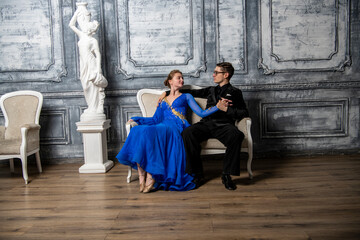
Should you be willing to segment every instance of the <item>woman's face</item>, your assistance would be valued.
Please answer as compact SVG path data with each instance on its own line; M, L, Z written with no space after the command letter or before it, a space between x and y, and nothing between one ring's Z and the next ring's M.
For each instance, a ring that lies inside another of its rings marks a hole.
M175 73L175 74L171 80L169 80L169 85L170 83L171 88L180 88L184 85L184 81L183 77L181 73Z

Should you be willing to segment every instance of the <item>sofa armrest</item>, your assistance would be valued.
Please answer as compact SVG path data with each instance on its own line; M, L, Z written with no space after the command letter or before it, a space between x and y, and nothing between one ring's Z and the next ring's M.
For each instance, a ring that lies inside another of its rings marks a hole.
M250 129L251 127L251 118L247 117L248 118L244 118L240 121L237 121L235 124L240 131L244 133L246 139L249 134L251 135Z
M135 121L129 121L127 122L125 128L126 126L126 131L127 137L129 135L131 128L138 125Z
M243 143L245 148L248 148L248 151L252 153L252 148L253 142L251 132L251 125L252 123L251 118L248 117L243 119L242 120L235 123L239 130L244 133L244 141Z
M251 118L245 118L238 122L236 122L236 127L237 125L238 129L244 133L244 140L242 144L242 152L243 150L248 153L247 170L249 174L249 178L251 179L253 178L253 174L251 168L252 161L253 155L253 142L251 132L251 127L252 121L251 123Z

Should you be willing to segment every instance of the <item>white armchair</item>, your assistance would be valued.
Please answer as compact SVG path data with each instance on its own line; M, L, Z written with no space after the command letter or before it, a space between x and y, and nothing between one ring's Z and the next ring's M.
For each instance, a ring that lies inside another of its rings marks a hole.
M156 110L158 100L160 96L163 92L163 90L145 89L140 89L137 94L137 100L141 110L143 117L152 117ZM235 123L238 129L244 133L245 137L241 147L241 152L245 152L248 153L247 169L250 179L252 179L253 175L251 168L251 166L253 155L253 143L251 133L251 118L245 118L240 121ZM202 155L225 153L226 148L221 142L216 139L210 139L203 142L202 145ZM199 98L195 98L196 101L204 110L206 106L206 99ZM190 118L191 124L198 122L201 118L192 112ZM130 132L131 128L138 124L135 122L126 123L126 128L127 136ZM128 170L127 182L129 183L131 181L132 169L129 165ZM200 88L197 86L190 85L186 86L183 86L192 89Z
M35 153L38 171L42 172L40 157L39 152L40 147L39 138L40 127L39 122L40 113L43 102L43 97L41 93L34 91L15 91L3 95L0 99L1 109L4 115L5 122L5 126L0 126L0 160L5 160L10 159L10 166L11 172L14 172L14 165L13 158L20 158L22 163L22 173L26 184L28 184L27 161L27 157Z

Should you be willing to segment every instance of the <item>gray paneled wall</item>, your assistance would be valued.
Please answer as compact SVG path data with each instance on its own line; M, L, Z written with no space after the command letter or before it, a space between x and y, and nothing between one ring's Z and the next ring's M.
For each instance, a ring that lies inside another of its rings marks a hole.
M350 65L349 44L349 5L347 0L337 0L333 1L323 0L279 0L273 1L269 0L260 2L260 53L261 53L259 65L267 75L276 72L290 72L299 70L312 71L324 71L328 70L343 71L345 66Z
M342 0L262 0L255 1L237 0L175 0L171 1L117 0L88 0L88 8L94 19L100 22L100 28L95 36L99 41L102 54L103 71L110 84L106 89L105 113L111 120L111 127L108 131L108 142L109 156L113 158L125 140L125 122L130 118L141 114L136 101L136 92L142 88L163 88L163 80L172 69L179 69L184 73L186 84L205 86L212 85L212 71L218 61L232 61L236 71L231 82L243 90L253 121L252 129L256 156L274 154L301 154L353 153L359 152L360 142L359 128L360 124L360 22L358 1ZM86 106L79 78L77 38L68 25L74 11L76 0L1 0L0 8L0 94L21 89L32 89L41 91L45 97L41 120L41 154L44 161L51 162L82 161L83 153L81 134L76 131L76 124Z

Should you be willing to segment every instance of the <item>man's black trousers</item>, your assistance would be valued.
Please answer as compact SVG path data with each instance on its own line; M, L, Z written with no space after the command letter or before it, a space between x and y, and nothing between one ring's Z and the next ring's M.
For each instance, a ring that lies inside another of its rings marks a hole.
M223 164L223 174L240 175L240 155L241 145L244 138L244 134L233 124L229 123L219 123L212 121L201 121L194 124L184 130L182 134L183 139L187 158L186 172L190 174L196 174L203 175L203 169L202 162L200 157L201 147L200 143L210 138L215 138L217 139L226 146L226 150L224 159Z

